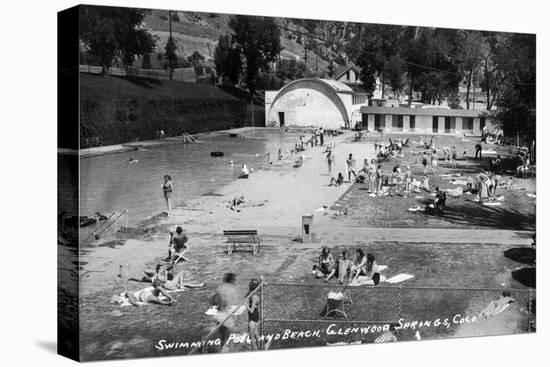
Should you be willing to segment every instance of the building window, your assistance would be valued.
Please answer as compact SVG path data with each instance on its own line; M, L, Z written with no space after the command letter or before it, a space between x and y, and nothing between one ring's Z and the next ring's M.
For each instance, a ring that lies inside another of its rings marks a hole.
M400 115L392 115L392 129L398 129L399 121L398 122L399 116Z
M433 116L432 121L432 132L434 133L438 133L439 127L439 117L437 116Z
M469 118L463 119L463 130L468 130L473 131L473 118L471 117L467 117Z
M480 130L484 130L483 129L486 125L486 119L485 117L481 117L480 120Z
M410 131L414 131L415 129L415 117L417 116L413 115L411 115L409 116L410 126Z

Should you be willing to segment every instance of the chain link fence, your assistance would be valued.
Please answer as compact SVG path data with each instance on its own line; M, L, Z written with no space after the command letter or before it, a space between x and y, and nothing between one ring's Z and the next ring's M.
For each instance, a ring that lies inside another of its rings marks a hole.
M441 339L462 337L489 336L535 332L535 291L526 289L450 288L384 286L367 286L355 287L321 284L288 284L263 282L254 293L260 295L260 308L259 339L256 343L248 334L248 313L245 308L232 314L203 339L191 353L232 352L259 349L263 350L333 345L394 342L399 341ZM220 338L225 328L231 334L223 345ZM243 300L240 307L248 306L251 294Z

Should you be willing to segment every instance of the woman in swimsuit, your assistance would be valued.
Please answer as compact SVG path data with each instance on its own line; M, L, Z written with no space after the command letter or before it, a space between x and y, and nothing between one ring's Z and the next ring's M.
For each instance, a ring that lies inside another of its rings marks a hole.
M331 277L335 275L336 271L335 266L335 262L330 250L327 246L322 247L322 252L319 258L318 266L316 268L316 277L319 278L326 276L325 281L328 281Z
M352 281L356 280L359 276L360 275L365 275L367 270L366 267L367 263L367 259L362 249L357 249L353 263L351 267L351 269Z
M167 215L170 216L171 212L171 199L173 190L173 186L170 175L165 175L164 178L164 182L162 186L163 191L166 202L167 208Z
M248 323L248 331L252 350L259 350L259 342L260 338L259 329L260 309L259 311L260 303L260 299L259 292L255 292L250 298L247 306L249 322ZM260 284L260 280L254 279L249 282L249 291L248 295L255 291Z
M433 175L437 174L436 173L438 162L438 156L436 151L435 148L432 152L431 161L431 166Z
M372 280L374 284L374 285L378 285L380 281L380 275L378 266L376 262L375 263L375 259L374 255L369 253L366 258L367 258L366 269L366 276Z
M172 298L167 291L159 287L149 287L141 290L135 291L130 291L126 292L129 302L133 305L138 307L142 305L142 303L150 303L164 305L170 305L176 301ZM162 295L166 298L160 298L159 295Z
M167 291L172 291L180 289L191 288L197 288L204 287L204 283L198 283L186 282L184 278L184 274L185 273L181 272L176 275L172 277L171 275L173 275L172 270L164 269L163 271L161 263L156 266L156 274L151 278L151 282L154 287L158 287L163 289Z

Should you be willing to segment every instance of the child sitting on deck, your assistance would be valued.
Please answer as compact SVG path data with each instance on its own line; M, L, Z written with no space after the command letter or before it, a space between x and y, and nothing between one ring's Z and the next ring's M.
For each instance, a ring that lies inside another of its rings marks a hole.
M295 161L293 166L294 168L298 168L302 166L305 156L302 155L298 157Z
M344 181L344 177L342 173L340 172L337 177L336 180L333 176L331 179L329 186L340 186L342 185Z
M351 270L352 262L350 258L350 254L348 250L344 249L342 252L342 256L337 265L337 269L339 284L343 284L343 283L346 278L349 280Z
M325 281L329 281L331 277L335 275L336 271L334 258L330 252L330 250L327 246L323 246L321 254L319 257L318 264L313 266L313 271L317 279L326 276Z

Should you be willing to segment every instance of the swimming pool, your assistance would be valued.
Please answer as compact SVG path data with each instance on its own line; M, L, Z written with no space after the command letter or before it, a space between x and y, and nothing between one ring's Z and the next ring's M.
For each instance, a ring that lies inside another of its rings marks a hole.
M267 159L255 160L258 156L270 152L272 161L276 160L278 148L285 150L293 148L300 133L261 128L239 133L237 137L231 137L227 134L200 137L200 143L170 145L152 149L93 157L80 160L80 215L90 216L97 212L108 215L115 211L127 209L129 213L129 224L135 224L150 216L158 214L165 210L165 203L161 187L163 176L167 174L171 176L174 183L173 206L179 206L201 195L208 194L236 179L235 172L239 172L243 163L252 168L256 169L267 164ZM224 157L211 157L211 151L224 151ZM129 164L131 158L139 162Z

